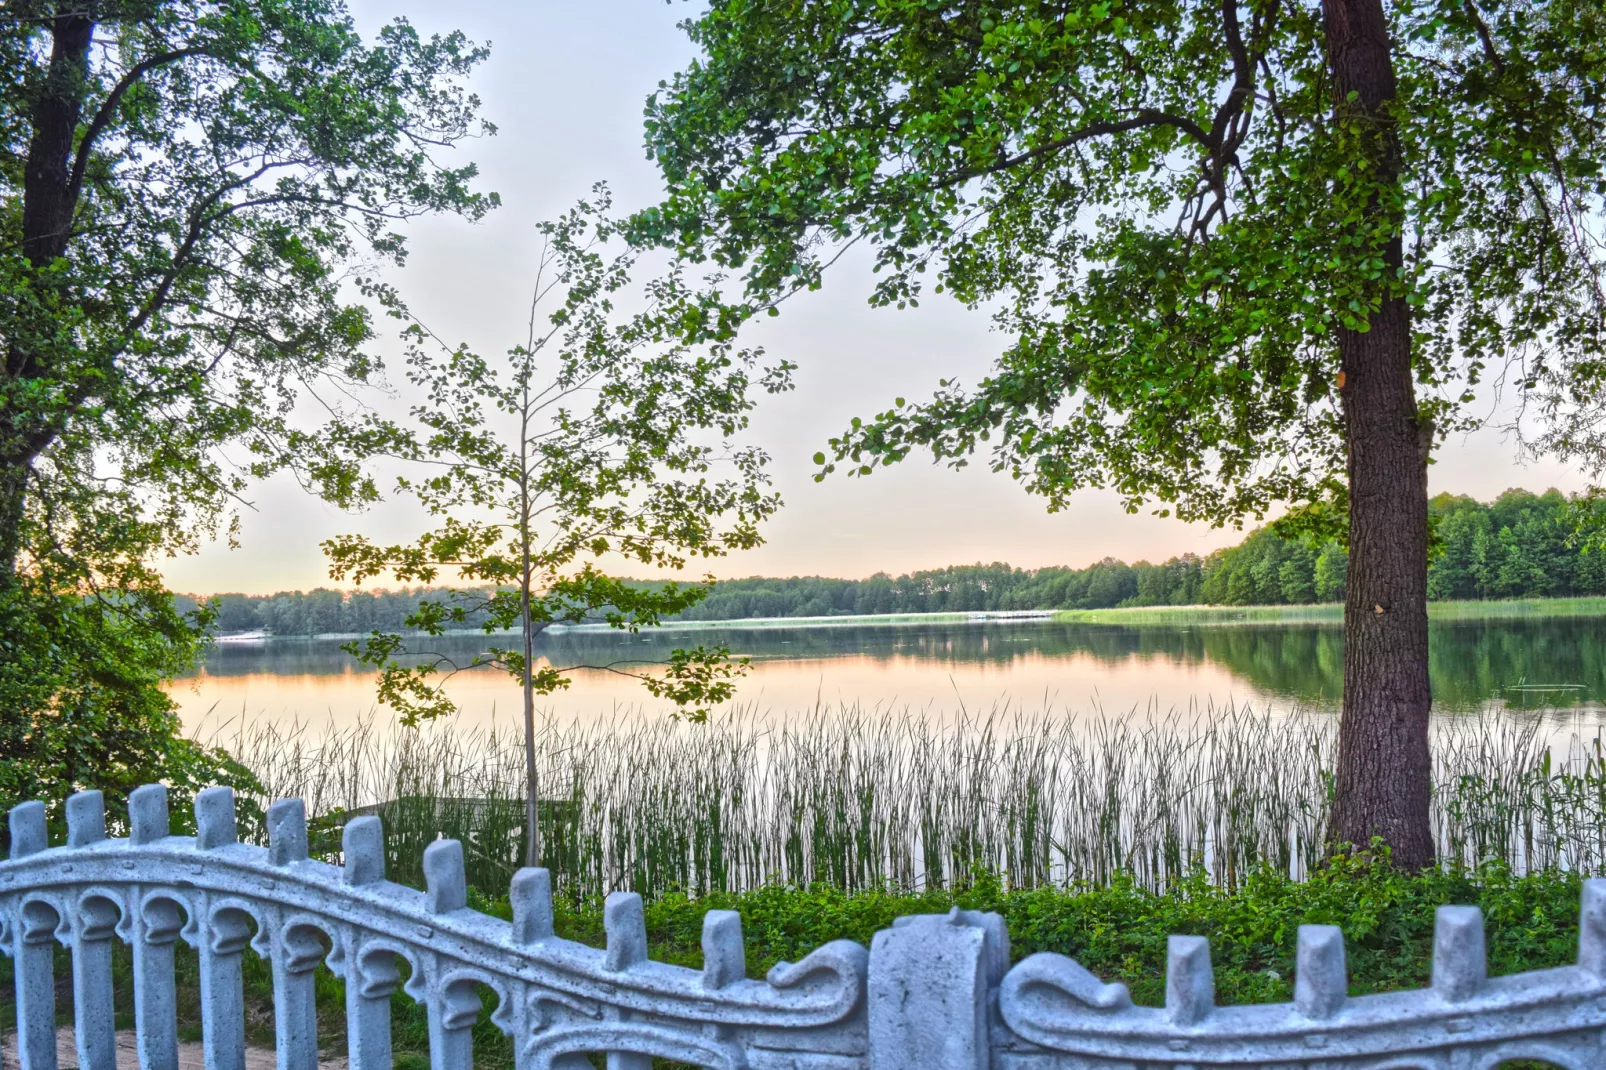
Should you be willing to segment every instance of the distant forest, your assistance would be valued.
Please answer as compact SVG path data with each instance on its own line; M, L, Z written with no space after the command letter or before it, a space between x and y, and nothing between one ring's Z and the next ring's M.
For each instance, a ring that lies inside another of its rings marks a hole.
M813 577L740 579L719 582L706 600L683 614L681 619L704 620L946 612L1076 609L1197 604L1266 605L1343 601L1348 559L1345 549L1335 541L1320 545L1280 537L1270 528L1260 528L1239 544L1202 557L1188 554L1157 564L1106 559L1084 568L1052 567L1026 571L996 562L856 580ZM1436 545L1428 573L1431 599L1500 599L1606 594L1606 554L1579 549L1567 498L1553 489L1541 495L1513 489L1487 505L1464 496L1439 495L1430 502ZM281 636L399 630L420 600L438 592L426 590L344 592L318 589L265 596L219 594L217 628L223 634L260 630Z

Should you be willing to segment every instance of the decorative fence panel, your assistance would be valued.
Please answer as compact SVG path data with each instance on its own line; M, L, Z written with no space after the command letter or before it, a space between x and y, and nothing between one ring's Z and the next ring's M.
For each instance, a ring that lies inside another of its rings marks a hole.
M0 863L0 948L15 961L18 1054L24 1070L57 1070L54 942L70 947L79 1067L114 1070L111 940L131 944L137 1045L141 1070L173 1070L178 1059L174 949L179 939L197 948L205 1060L212 1070L243 1070L245 1054L242 954L249 945L272 965L277 1064L285 1070L312 1070L318 1063L313 974L321 963L346 979L348 1055L354 1070L391 1067L390 1005L397 987L427 1007L431 1064L440 1070L465 1070L473 1064L471 1029L481 1012L480 986L496 993L495 1025L512 1037L519 1068L587 1067L586 1053L606 1053L610 1070L645 1070L655 1057L728 1070L926 1070L1190 1070L1225 1066L1317 1070L1490 1070L1511 1059L1543 1060L1568 1070L1606 1068L1606 881L1585 882L1576 966L1488 979L1481 918L1475 907L1440 908L1430 988L1416 992L1349 998L1342 935L1335 927L1306 926L1299 933L1295 1000L1290 1004L1216 1007L1207 940L1171 937L1165 1008L1136 1008L1123 985L1103 983L1068 957L1037 953L1010 968L1008 936L1000 916L966 911L900 918L865 947L836 941L757 980L746 978L740 916L711 910L705 918L701 972L650 961L640 897L615 892L605 906L606 948L598 950L554 936L548 873L522 869L511 882L512 923L467 909L461 846L443 839L425 850L423 893L384 880L380 821L364 816L346 825L342 867L308 859L305 811L297 799L270 808L268 848L237 843L233 795L213 788L195 799L196 837L170 837L165 788L147 785L130 796L130 837L108 839L100 793L82 792L67 801L68 844L49 848L43 804L28 802L10 811L11 859Z

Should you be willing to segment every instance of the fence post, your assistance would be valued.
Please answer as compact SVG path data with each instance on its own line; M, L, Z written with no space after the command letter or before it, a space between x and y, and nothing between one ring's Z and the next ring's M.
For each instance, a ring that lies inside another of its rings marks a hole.
M105 899L88 899L81 904L75 921L72 960L74 992L74 1024L80 1070L115 1070L114 1004L111 954L118 914L116 905ZM104 800L101 791L82 791L67 798L68 847L86 846L105 840Z
M989 1070L991 992L1009 959L1001 917L955 909L950 914L902 917L873 937L869 961L868 988L869 1061L874 1070L922 1070L933 1066L961 1070Z
M245 1058L244 1008L241 955L250 938L250 923L241 911L221 910L206 918L198 919L198 949L204 1058L207 1070L243 1070ZM235 804L232 788L214 787L198 793L194 801L198 850L207 851L237 843Z
M516 872L510 882L509 899L512 910L512 938L517 945L526 946L550 939L554 934L554 923L550 873L546 868L524 867ZM531 1010L528 1001L522 1001L514 1010L513 1019L517 1024L514 1040L515 1070L529 1070L534 1064L531 1049L538 1018ZM567 1060L572 1065L577 1065L575 1060ZM588 1069L589 1061L582 1059Z
M134 916L132 929L136 1038L141 1070L177 1070L178 1059L173 945L180 933L181 924L176 903L164 898L141 904L137 892L129 904ZM145 785L130 792L129 805L132 844L139 845L153 844L169 835L169 814L166 788L161 785Z
M648 957L643 901L638 893L613 892L605 900L604 922L606 941L605 968L617 973L647 961ZM649 1055L633 1052L608 1052L606 1060L607 1070L650 1070L652 1061Z
M383 950L368 952L357 942L357 931L354 926L348 938L351 944L346 955L348 1059L351 1070L390 1070L392 1061L390 998L400 980L393 953ZM385 861L382 824L377 816L364 816L348 821L343 832L344 882L353 888L371 885L383 881Z
M1606 879L1595 879L1584 880L1581 898L1577 965L1595 975L1606 977Z
M430 980L427 1010L432 1070L472 1070L472 1029L480 1009L480 1001L473 991L465 987L454 988L445 984L438 967L432 967L437 972ZM446 914L466 908L466 879L461 842L454 840L437 840L425 848L423 866L426 883L426 909L433 914Z
M318 1059L314 971L323 956L323 947L312 933L286 926L276 910L278 931L274 936L271 961L275 998L275 1043L279 1070L316 1070ZM288 867L307 858L308 846L304 805L301 799L288 799L275 802L268 811L269 859L274 866Z
M52 944L58 919L50 906L40 902L26 903L13 922L13 952L19 1061L23 1070L56 1070L55 1009ZM48 845L45 810L42 803L30 800L10 810L11 859L20 859L44 851Z
M1447 1002L1461 1002L1471 998L1481 990L1487 979L1486 951L1483 918L1480 908L1467 906L1441 906L1437 909L1431 981L1433 990Z

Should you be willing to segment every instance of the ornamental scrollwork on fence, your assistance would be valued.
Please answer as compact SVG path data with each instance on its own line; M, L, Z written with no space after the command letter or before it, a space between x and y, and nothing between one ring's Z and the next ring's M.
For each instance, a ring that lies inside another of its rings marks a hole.
M345 827L341 867L308 858L305 810L297 799L270 808L268 848L238 843L232 792L218 787L196 796L194 837L170 836L165 789L147 785L130 796L130 836L108 839L100 793L82 792L67 800L67 844L49 847L43 804L25 803L10 812L11 860L0 863L0 950L14 958L19 1052L23 1070L56 1070L54 944L70 948L79 1067L115 1070L111 941L131 945L137 1046L142 1070L168 1070L178 1064L174 948L181 941L197 949L204 1057L210 1070L244 1070L245 1042L241 955L250 946L271 964L275 1036L279 1067L310 1070L318 1061L313 975L321 964L345 978L349 1061L356 1070L391 1067L390 1005L398 989L426 1007L432 1066L468 1070L483 990L495 994L494 1025L511 1037L519 1068L588 1067L584 1053L606 1053L612 1070L646 1070L654 1056L700 1066L745 1070L1198 1070L1205 1067L1323 1070L1491 1070L1509 1060L1542 1060L1569 1070L1606 1068L1606 881L1585 881L1575 966L1488 978L1482 916L1474 907L1442 907L1438 913L1431 985L1421 991L1349 997L1342 933L1329 925L1299 930L1295 1000L1285 1004L1217 1007L1206 939L1171 937L1164 1008L1137 1007L1123 985L1105 983L1068 957L1035 953L1011 967L1007 930L997 914L963 911L900 918L865 947L837 940L759 980L747 978L740 917L732 911L707 912L700 972L650 960L640 897L616 892L605 904L606 948L594 949L554 935L549 874L523 869L512 879L510 923L468 909L461 845L442 839L425 850L423 892L386 881L379 818L355 818Z
M16 961L19 1054L24 1070L56 1070L52 941L72 948L79 1066L88 1070L113 1070L111 938L117 935L133 948L136 1034L142 1068L177 1066L177 1043L173 947L180 938L198 950L205 1059L210 1070L241 1070L245 1062L241 954L250 945L271 964L274 989L274 1033L280 1067L315 1067L318 1059L312 972L322 963L346 979L350 1065L356 1070L390 1069L390 998L408 967L404 991L427 1008L431 1063L442 1070L468 1070L482 987L496 995L493 1023L513 1038L520 1067L589 1066L577 1053L610 1052L610 1066L646 1068L653 1056L719 1068L806 1065L815 1053L863 1062L866 952L850 940L826 944L795 964L779 964L762 981L746 978L740 916L728 911L709 911L702 934L706 966L701 972L650 960L640 896L617 892L606 900L604 950L555 937L547 871L522 869L511 883L512 922L468 910L461 844L441 839L425 850L425 892L385 881L382 833L377 817L356 818L345 827L342 867L308 858L305 814L300 799L277 803L268 811L269 847L237 843L233 795L227 788L209 789L195 798L196 837L170 836L165 788L146 785L130 795L130 837L108 840L100 793L84 791L68 800L68 845L48 848L43 805L29 802L11 811L12 860L0 864L0 944Z

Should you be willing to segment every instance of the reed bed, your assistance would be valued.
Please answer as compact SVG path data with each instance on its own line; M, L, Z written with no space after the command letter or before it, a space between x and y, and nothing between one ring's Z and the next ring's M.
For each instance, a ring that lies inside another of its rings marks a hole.
M540 855L560 890L578 901L610 890L739 892L770 883L827 883L849 890L963 885L981 872L997 875L1010 887L1104 885L1121 880L1162 891L1200 874L1230 889L1265 865L1298 878L1319 855L1336 745L1336 723L1330 715L1273 715L1241 708L1083 716L998 709L939 720L922 711L823 707L782 718L737 708L703 726L625 712L601 723L563 725L548 719L539 728ZM304 797L321 853L338 855L339 828L353 812L382 814L392 876L416 883L423 846L442 834L464 841L471 884L501 890L524 857L523 757L518 733L449 723L404 732L368 719L344 730L247 726L222 742L258 776L268 797ZM1503 861L1516 870L1606 871L1606 745L1599 728L1575 731L1565 745L1552 747L1538 717L1491 713L1441 721L1436 725L1433 818L1445 866Z

